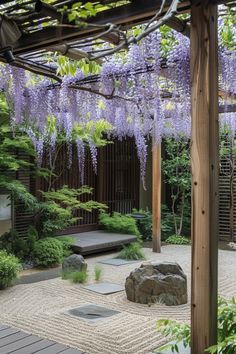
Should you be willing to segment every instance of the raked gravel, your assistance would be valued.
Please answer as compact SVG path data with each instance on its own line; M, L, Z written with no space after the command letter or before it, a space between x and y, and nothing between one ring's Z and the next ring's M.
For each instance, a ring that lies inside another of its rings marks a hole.
M57 278L32 284L18 285L0 292L0 323L13 326L30 333L38 335L79 349L89 354L148 354L164 342L164 337L156 330L156 320L162 318L175 319L181 321L190 321L190 304L173 307L158 304L150 306L132 303L127 300L124 291L109 295L102 295L85 289L80 285ZM236 295L236 251L219 251L219 294L229 298ZM190 246L169 245L162 247L162 254L155 254L148 248L144 249L147 259L153 261L177 261L188 276L188 286L190 294L190 282L191 250ZM80 318L73 317L65 313L69 310L89 303L95 304L119 311L117 315L92 323ZM125 279L133 269L139 266L142 262L117 267L98 263L102 270L102 282L109 282L124 285ZM111 258L116 255L106 254L87 258L89 274L89 283L94 283L94 268L98 261Z

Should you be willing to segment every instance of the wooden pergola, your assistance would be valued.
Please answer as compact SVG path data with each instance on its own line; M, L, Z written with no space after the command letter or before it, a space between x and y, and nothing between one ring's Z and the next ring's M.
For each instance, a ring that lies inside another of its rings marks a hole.
M191 354L203 354L207 347L217 342L217 295L218 257L218 187L219 165L219 126L218 115L219 111L218 68L218 5L223 4L231 6L235 5L235 1L219 0L192 0L179 3L178 13L190 13L191 20L184 22L174 17L166 23L173 28L190 36L191 45L192 131L191 156L192 172L192 274L191 323L192 332L191 349ZM11 0L1 1L2 11L10 20L14 22L19 30L16 40L5 47L1 42L0 60L4 62L9 61L14 65L54 78L56 77L55 68L47 64L45 56L53 52L59 52L64 55L77 60L87 55L81 48L82 40L89 37L96 38L103 29L98 26L110 23L123 26L124 29L147 21L157 13L162 3L162 0L147 0L115 1L116 5L102 11L89 21L90 26L83 28L77 28L69 26L57 26L56 22L62 20L60 9L65 5L70 6L76 1L66 0L57 0L49 6L37 0L25 0L19 5L15 5ZM161 159L160 146L156 145L153 148L153 237L154 251L160 251L160 229ZM110 28L100 39L119 45L121 39L118 33ZM171 2L167 0L160 16L164 14ZM114 5L114 1L106 0L100 2L106 5ZM40 28L44 23L48 24Z

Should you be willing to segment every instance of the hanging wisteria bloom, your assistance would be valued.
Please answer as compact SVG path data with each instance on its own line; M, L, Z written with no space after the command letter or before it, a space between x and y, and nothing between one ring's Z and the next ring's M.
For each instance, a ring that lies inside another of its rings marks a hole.
M139 43L131 45L127 52L106 58L103 64L99 75L86 76L79 68L74 76L64 76L60 85L51 79L37 78L20 69L2 65L0 69L2 78L0 89L6 91L9 105L12 109L12 124L25 124L32 139L38 156L38 161L42 160L42 150L47 149L48 153L55 148L58 136L63 135L66 142L68 157L68 168L72 162L72 147L74 143L77 147L78 163L81 175L83 175L86 149L90 152L93 168L97 170L97 144L96 139L91 139L95 132L95 126L90 127L89 135L86 129L88 122L99 122L104 120L114 128L103 131L109 139L117 139L121 140L128 136L134 138L140 163L141 177L144 182L147 150L147 140L151 137L154 144L169 136L175 137L184 136L190 139L191 125L190 76L190 42L188 38L179 33L170 30L169 35L171 39L171 50L164 52L162 46L162 31L157 31L152 33ZM221 50L219 54L220 68L220 87L224 94L222 101L226 105L232 102L232 98L236 93L236 52L225 47L220 39ZM235 131L236 127L232 115L224 115L221 126L228 126L229 131ZM10 80L4 80L7 72ZM31 133L36 130L35 136Z

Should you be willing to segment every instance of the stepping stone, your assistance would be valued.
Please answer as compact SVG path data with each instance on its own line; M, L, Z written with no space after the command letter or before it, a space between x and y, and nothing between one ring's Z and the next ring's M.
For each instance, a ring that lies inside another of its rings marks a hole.
M110 265L116 266L120 266L134 263L139 262L138 260L126 260L118 258L114 258L112 259L108 259L101 261L98 262L98 263Z
M79 317L90 321L95 322L102 319L110 317L119 313L121 312L117 311L107 308L99 306L95 304L88 304L83 306L69 310L67 313L73 316Z
M118 284L108 283L94 283L96 284L92 284L82 287L86 289L100 294L107 295L122 291L126 290L124 288L124 287Z

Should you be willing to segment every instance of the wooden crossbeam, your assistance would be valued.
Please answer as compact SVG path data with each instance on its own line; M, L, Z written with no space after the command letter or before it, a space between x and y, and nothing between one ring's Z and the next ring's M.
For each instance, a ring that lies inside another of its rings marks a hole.
M63 41L68 41L88 37L96 33L101 32L101 29L88 27L79 29L73 28L52 26L32 33L23 34L19 41L15 45L13 49L15 54L19 54L33 51L33 50L45 48L45 47L59 43ZM162 1L160 0L138 0L126 5L104 11L100 13L89 22L93 24L103 25L109 23L128 26L134 23L139 23L148 21L159 9ZM183 1L181 4L179 9L180 13L186 11L189 7L189 1ZM166 0L166 10L171 1L172 0Z
M223 114L224 113L235 113L236 111L236 104L230 104L228 105L220 105L219 108L219 113Z

